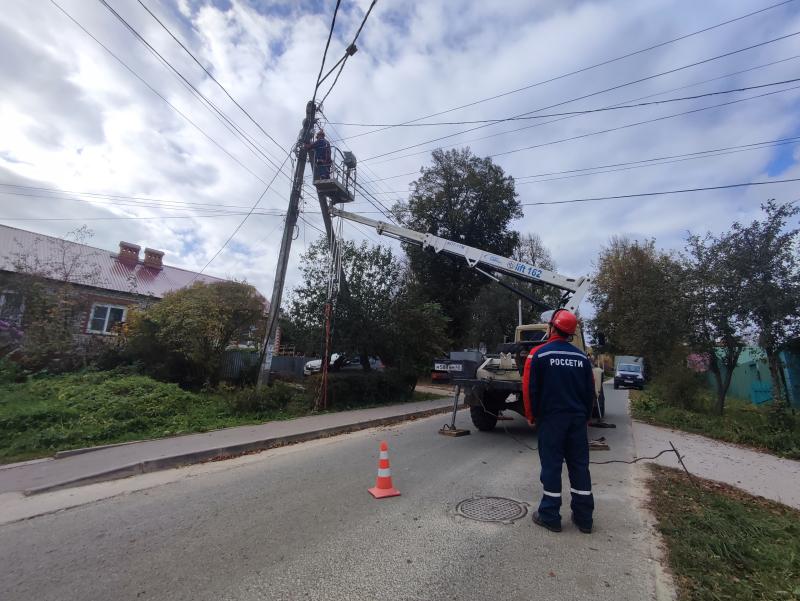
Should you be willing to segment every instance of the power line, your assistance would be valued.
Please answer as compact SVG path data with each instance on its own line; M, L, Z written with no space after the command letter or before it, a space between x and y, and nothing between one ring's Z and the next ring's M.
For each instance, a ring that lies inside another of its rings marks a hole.
M710 158L743 152L796 144L800 140L800 136L711 149L686 153L654 157L632 161L613 163L559 171L555 171L516 177L514 178L516 185L533 184L593 175L676 163L691 160ZM402 193L408 193L410 190L395 190L387 192L378 192L375 194ZM520 181L524 179L544 178L549 176L561 176L544 179L536 179L532 181Z
M117 201L121 204L127 204L131 206L154 207L171 209L176 208L182 209L193 208L200 210L215 210L219 208L228 209L248 209L250 206L213 203L203 203L147 197L68 190L63 189L5 183L0 183L0 187L9 187L36 192L45 192L49 194L26 194L19 192L0 190L0 195L5 194L59 200L79 200L88 202ZM90 197L88 199L84 199L61 196L53 196L52 193L65 194Z
M260 154L271 168L277 168L275 161L245 132L210 100L157 50L118 12L105 0L97 0L104 7L141 43L165 66L169 69L190 92L198 98L201 102L228 130L245 143L245 147L253 153L257 159ZM288 178L288 174L283 175Z
M555 140L517 149L502 152L489 155L490 158L507 155L526 150L529 150L573 140L585 138L642 125L670 119L677 117L735 104L746 101L765 97L784 92L800 89L800 86L794 86L786 89L761 94L745 98L685 111L615 127L570 137Z
M337 0L332 18L329 32L323 54L319 72L315 87L314 93L312 97L312 102L315 101L317 92L321 82L322 74L326 60L327 54L332 37L338 12L342 0Z
M241 167L261 182L266 184L266 181L248 167L240 160L232 154L188 117L152 86L132 68L128 65L117 55L90 32L55 0L49 0L52 4L101 47L152 92L168 105L171 109L179 115L224 153Z
M488 124L495 124L512 121L527 120L574 115L578 115L648 106L657 105L741 92L797 82L800 78L791 79L732 89L674 98L630 104L626 104L557 113L542 114L523 116L515 116L503 118L463 121L439 122L404 124L374 124L333 122L333 124L338 125L370 127L380 126L395 127L419 127L449 125Z
M183 219L209 218L212 217L225 217L242 215L244 213L222 213L213 215L195 215L166 216L144 217L140 216L96 217L81 217L59 218L27 218L5 217L0 217L0 221L100 221L123 220ZM264 214L264 216L280 216L278 215L268 215ZM255 214L262 215L260 212Z
M544 107L516 115L513 117L522 117L598 95L640 83L730 56L800 35L800 31L795 32L742 48L661 72L659 73L640 78L587 94L566 100ZM494 122L470 128L390 151L361 160L368 161L398 153L431 143L458 136L462 134L493 126Z
M352 41L345 51L344 55L337 64L341 64L334 80L330 87L323 97L319 104L322 105L329 95L337 83L340 76L349 57L353 55L357 51L356 43L377 1L378 0L372 0L354 36ZM318 80L317 87L322 81ZM323 79L327 78L330 72ZM338 7L338 0L337 1L337 9Z
M795 0L786 0L760 9L675 38L670 39L617 57L609 59L557 76L485 98L423 116L404 122L406 124L415 122L470 107L559 80L610 64L689 38L768 11L790 3ZM352 139L385 130L391 127L384 127L371 131L348 137Z
M553 201L546 201L521 203L521 206L535 206L564 204L589 202L601 200L609 200L648 197L675 194L736 188L797 182L800 181L800 177L790 179L776 180L757 182L748 182L707 187L703 187L663 191L630 194L582 198Z
M205 270L223 251L243 226L247 220L253 213L277 177L278 173L282 170L284 165L291 155L291 150L284 160L279 169L274 175L272 179L252 206L250 210L245 214L243 218L216 253L210 258L204 266L195 276L202 274Z
M620 103L633 102L646 99L681 90L695 87L744 73L761 69L800 58L800 54L772 61L758 65L735 71L711 78L702 80L689 84L668 89L634 98L630 98ZM539 123L466 140L461 143L467 143L479 141L502 136L507 134L535 128L560 121L571 119L575 117L564 117L543 123ZM409 172L397 174L379 179L384 181L390 179L394 179L411 175L419 175L421 171L417 170ZM426 153L429 150L425 150L418 153L412 153L403 156L413 156ZM365 183L373 183L380 180L369 180Z
M638 162L630 162L630 166L587 172L535 180L525 181L517 181L518 185L534 184L595 175L625 171L642 168L672 164L688 161L709 158L722 157L749 151L758 150L786 145L796 144L799 138L792 141L788 141L775 144L759 146L754 146L721 152L705 154L699 154L694 156L688 155L676 159L651 162L647 162L644 164L634 164Z
M142 0L137 0L139 3L151 16L180 46L185 52L208 76L226 95L249 119L263 134L277 146L283 150L283 148L261 125L229 92L201 62L196 57L187 47L150 9Z

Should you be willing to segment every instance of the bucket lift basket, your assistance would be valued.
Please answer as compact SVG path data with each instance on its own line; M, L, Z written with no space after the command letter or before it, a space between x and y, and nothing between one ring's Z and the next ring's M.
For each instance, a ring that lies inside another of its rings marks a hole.
M338 148L331 146L331 161L330 165L320 164L313 160L314 172L313 182L319 194L329 199L332 204L353 202L355 198L357 163L355 155L349 151L341 152Z

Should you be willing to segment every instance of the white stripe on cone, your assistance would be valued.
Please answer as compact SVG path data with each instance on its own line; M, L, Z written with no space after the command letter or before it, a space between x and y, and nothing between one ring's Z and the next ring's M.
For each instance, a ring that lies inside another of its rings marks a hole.
M380 451L379 459L388 459L388 451Z
M378 471L378 477L381 478L390 477L391 475L390 468L379 468Z

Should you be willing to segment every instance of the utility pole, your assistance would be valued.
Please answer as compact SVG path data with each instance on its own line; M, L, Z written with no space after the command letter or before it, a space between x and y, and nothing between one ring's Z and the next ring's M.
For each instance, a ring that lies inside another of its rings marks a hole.
M299 212L299 204L307 159L305 145L311 142L315 120L316 106L314 100L307 102L306 113L298 138L297 145L297 161L291 189L289 204L281 243L270 306L267 325L263 343L262 359L257 382L257 389L269 384L269 377L272 360L274 339L278 323L283 291L293 235Z

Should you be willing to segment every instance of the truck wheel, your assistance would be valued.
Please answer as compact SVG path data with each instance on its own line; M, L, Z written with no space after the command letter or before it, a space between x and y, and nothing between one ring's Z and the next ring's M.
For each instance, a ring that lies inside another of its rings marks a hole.
M492 431L496 425L497 421L496 416L486 412L481 405L474 405L470 407L470 413L473 424L479 431Z
M614 390L618 390L619 388L619 384L615 381L613 386Z

